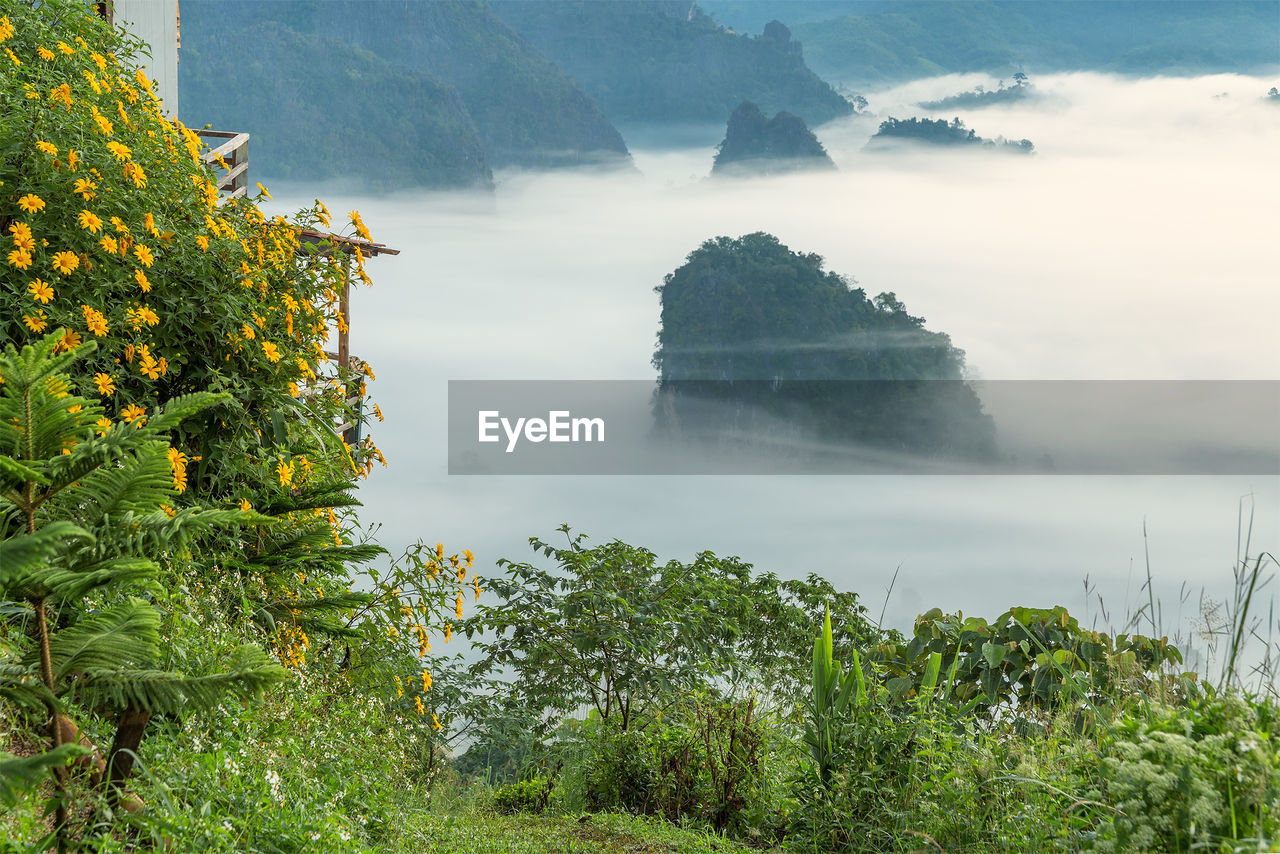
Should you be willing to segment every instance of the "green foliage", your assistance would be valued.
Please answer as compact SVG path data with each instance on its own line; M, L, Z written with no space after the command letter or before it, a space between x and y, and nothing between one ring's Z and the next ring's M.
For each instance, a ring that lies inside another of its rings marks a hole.
M362 261L323 243L303 247L298 230L328 227L329 215L321 203L294 218L267 218L250 198L220 200L215 174L201 159L202 144L194 132L167 116L146 77L131 66L141 47L71 0L12 4L13 36L3 43L21 65L4 58L5 73L0 79L0 109L5 116L0 163L0 248L7 262L0 269L0 339L21 345L61 326L66 332L61 350L90 339L99 344L72 375L76 393L99 400L106 420L147 417L160 402L200 392L226 392L229 398L174 427L189 486L210 503L260 502L264 488L298 486L284 478L302 465L362 471L376 454L371 445L346 452L328 425L364 419L347 404L346 386L364 382L355 365L328 365L323 349L331 327L346 323L338 314L339 293L351 282L366 279ZM351 213L352 227L368 234L357 213Z
M1034 146L1029 140L1023 139L1018 141L1006 140L1002 137L994 140L979 137L973 129L967 129L958 117L949 123L944 119L931 120L914 117L903 120L891 117L881 123L877 131L868 142L868 148L884 148L893 140L904 140L942 146L975 146L1022 154L1034 154Z
M842 675L842 663L833 658L832 630L829 611L824 616L822 632L814 641L812 660L812 687L804 738L818 771L819 781L829 787L836 760L837 747L845 741L843 730L851 717L850 707L867 701L867 684L858 654L855 650L848 673Z
M771 119L766 117L754 103L744 102L735 109L729 119L724 140L719 144L711 173L770 174L809 169L834 169L834 164L821 144L801 119L788 113L779 113Z
M528 709L567 712L586 702L605 720L618 716L622 731L672 692L701 686L712 677L732 670L737 617L749 606L741 584L750 577L749 567L732 558L719 559L709 552L700 553L690 565L673 560L659 566L654 553L616 541L592 548L583 547L584 535L571 536L568 526L562 526L568 546L561 548L531 537L531 547L556 561L557 573L500 558L498 564L508 575L489 584L501 603L484 609L464 627L468 635L491 631L494 637L476 642L484 657L475 672L512 670L512 689Z
M540 813L546 810L555 781L539 776L501 786L494 791L492 803L495 810L501 814L508 815L519 812L532 813Z
M1263 725L1255 708L1237 696L1204 698L1179 707L1156 706L1146 714L1134 714L1112 727L1101 747L1097 788L1088 796L1116 807L1100 829L1094 851L1179 851L1219 846L1219 850L1256 851L1280 832L1280 765L1272 733Z
M695 5L677 0L641 0L599 3L587 0L529 3L518 0L500 0L491 5L516 31L581 83L613 122L720 123L746 99L770 113L787 111L815 125L852 113L852 106L806 67L797 43L777 38L754 38L725 31Z
M930 663L949 676L944 687L958 703L990 715L1012 707L1023 713L1056 709L1065 699L1085 704L1094 709L1105 706L1121 707L1148 697L1179 699L1200 693L1193 673L1171 678L1166 669L1182 662L1181 654L1166 638L1154 639L1134 634L1110 635L1081 628L1065 608L1058 606L1049 609L1011 608L990 623L981 618L945 615L937 608L917 617L913 637L904 644L888 644L876 651L888 675L887 684L895 698L908 699L921 692Z
M210 395L181 398L159 408L149 423L119 424L93 432L101 407L89 399L70 395L71 379L64 371L96 345L84 344L56 355L64 340L62 329L20 352L10 343L0 358L0 458L7 461L0 499L0 554L4 568L0 591L10 622L17 618L29 626L29 641L0 663L0 683L7 697L29 707L43 704L54 725L49 756L4 762L6 800L14 800L15 781L28 782L43 769L60 767L79 750L63 749L68 733L76 730L63 716L73 701L119 714L112 764L124 748L135 754L142 734L126 735L135 722L156 713L177 713L188 706L211 706L228 694L254 698L284 674L260 649L246 644L234 649L219 671L190 676L164 669L160 609L138 593L157 594L159 569L153 559L164 553L180 553L191 534L202 528L241 522L242 513L188 508L178 512L165 503L176 488L170 474L172 455L162 434L185 418L226 398ZM56 781L57 833L65 831L64 773ZM133 760L108 772L114 796Z
M994 453L994 428L972 389L961 381L965 359L946 334L925 330L923 318L910 315L893 293L882 293L873 300L842 276L824 270L821 256L793 252L769 234L755 233L736 239L721 237L705 242L656 288L663 306L654 365L659 370L661 387L654 408L660 425L691 433L726 429L725 403L736 426L758 424L765 430L777 419L827 441L855 441L882 448L984 458Z

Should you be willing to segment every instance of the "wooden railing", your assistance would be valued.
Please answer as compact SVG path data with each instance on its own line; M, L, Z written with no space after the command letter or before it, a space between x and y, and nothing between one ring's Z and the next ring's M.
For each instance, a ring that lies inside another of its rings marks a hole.
M197 134L211 146L211 150L203 154L203 159L206 164L216 168L225 168L226 173L218 180L217 188L231 198L242 197L247 194L248 171L248 142L251 135L241 132L206 130L197 130ZM223 141L215 145L219 139Z

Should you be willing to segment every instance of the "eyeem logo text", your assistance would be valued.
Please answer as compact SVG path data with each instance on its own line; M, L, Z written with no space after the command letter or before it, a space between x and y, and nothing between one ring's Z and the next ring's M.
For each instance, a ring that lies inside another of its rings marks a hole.
M505 434L507 442L506 453L512 453L521 438L533 443L544 442L604 442L605 423L603 418L574 418L568 410L550 411L547 418L518 418L514 422L502 416L498 410L480 410L478 414L478 441L482 443L492 443L501 441L500 431Z

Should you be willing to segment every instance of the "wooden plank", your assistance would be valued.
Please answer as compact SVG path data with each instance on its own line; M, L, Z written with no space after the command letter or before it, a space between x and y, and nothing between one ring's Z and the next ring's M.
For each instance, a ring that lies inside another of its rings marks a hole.
M218 182L218 188L221 190L234 188L236 179L243 175L247 172L248 166L247 162L238 165L229 170Z

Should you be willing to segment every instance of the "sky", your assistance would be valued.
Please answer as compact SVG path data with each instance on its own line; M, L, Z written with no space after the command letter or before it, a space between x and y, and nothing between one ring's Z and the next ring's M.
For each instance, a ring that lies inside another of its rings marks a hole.
M1220 599L1230 588L1241 514L1253 513L1252 549L1276 551L1280 527L1280 477L1270 474L1227 476L449 476L445 463L448 380L649 380L661 305L653 288L705 239L767 230L796 251L815 254L870 295L889 290L966 353L970 376L987 380L1280 380L1275 321L1280 315L1280 244L1274 238L1280 194L1280 106L1261 100L1274 81L1240 76L1132 79L1081 73L1031 77L1042 98L1013 106L931 113L913 104L999 81L979 75L952 75L867 94L870 112L815 129L840 171L756 180L708 179L718 127L632 135L636 172L498 173L495 194L409 193L381 197L321 196L334 212L358 208L377 239L402 251L369 263L375 286L353 296L351 349L375 367L372 394L388 418L372 431L390 463L361 488L366 518L381 521L380 540L395 551L417 538L475 551L482 577L496 558L533 559L528 537L549 538L563 521L598 543L616 538L686 561L705 548L787 576L819 573L860 594L873 615L901 629L930 606L993 617L1012 605L1065 605L1092 621L1101 595L1113 625L1141 602L1148 558L1166 614L1165 634L1193 625L1201 593ZM884 117L959 117L982 136L1032 140L1034 156L930 150L869 153L862 147ZM1231 436L1236 412L1201 411L1203 430ZM273 185L279 210L297 209L312 199ZM1254 431L1267 428L1265 409L1249 418Z

